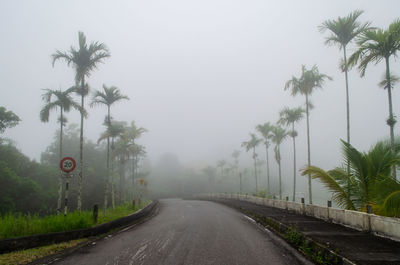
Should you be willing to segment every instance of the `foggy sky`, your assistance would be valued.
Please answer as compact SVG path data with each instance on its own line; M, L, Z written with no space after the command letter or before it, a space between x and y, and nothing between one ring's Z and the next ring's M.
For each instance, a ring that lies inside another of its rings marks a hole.
M58 128L56 112L51 113L50 123L41 123L39 117L42 89L66 89L74 84L74 71L61 61L51 66L51 55L57 50L66 51L78 45L78 31L84 31L88 42L97 41L105 43L112 54L87 80L92 89L101 89L102 84L116 86L132 100L121 102L112 107L112 115L116 120L135 121L138 126L145 127L150 131L138 142L146 146L150 158L155 159L165 152L176 153L181 162L192 165L214 164L219 159L232 160L231 154L234 149L242 150L241 165L252 158L240 146L257 124L277 121L279 111L285 106L296 107L304 103L304 97L291 97L289 92L283 90L285 82L293 76L300 76L302 63L309 68L316 63L321 73L329 74L335 80L327 81L323 89L315 92L311 98L315 108L311 113L312 163L328 169L340 163L340 138L345 139L346 133L344 76L337 67L342 54L336 46L324 46L324 36L317 28L324 20L346 15L356 9L365 10L359 21L371 21L374 26L386 28L395 19L399 17L400 4L399 0L385 1L319 1L212 0L80 1L1 1L0 16L0 70L1 90L0 105L15 112L23 120L18 126L7 131L6 136L14 140L25 154L38 160ZM353 69L349 75L350 89L351 136L354 147L366 150L379 139L389 136L389 129L385 122L388 115L387 92L377 86L385 70L381 62L377 67L372 64L367 68L366 77L361 79L357 70ZM105 106L89 110L89 117L85 122L85 136L95 142L104 129L102 124L106 111ZM301 168L306 162L306 128L304 120L298 124L298 164ZM282 145L284 174L291 175L292 152L290 139ZM399 92L396 86L393 92L394 114L398 115L400 108ZM75 111L66 115L70 123L79 123L79 116ZM391 60L391 70L399 75L399 62ZM264 149L259 147L260 158L264 156ZM395 126L395 133L399 136L399 127Z

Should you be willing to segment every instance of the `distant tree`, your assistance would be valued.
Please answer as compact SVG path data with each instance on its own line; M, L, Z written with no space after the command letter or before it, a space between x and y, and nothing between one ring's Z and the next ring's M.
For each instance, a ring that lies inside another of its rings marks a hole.
M232 152L232 156L234 160L233 165L233 170L236 177L239 177L238 173L239 163L239 157L241 153L239 150L235 150Z
M75 90L75 86L64 91L58 90L45 89L45 93L42 95L42 99L45 105L43 107L40 112L40 118L42 122L48 122L49 120L50 112L58 108L60 109L59 124L60 122L60 131L59 160L61 161L63 154L63 127L65 126L66 120L64 116L64 112L69 112L73 108L82 112L84 116L87 115L86 111L79 106L79 104L74 101L71 95ZM59 212L61 211L62 189L62 179L63 173L60 171L59 188L58 192L57 211Z
M223 160L219 160L217 163L217 168L220 168L221 170L221 179L223 178L224 174L224 166L226 165L226 161L222 159Z
M291 126L291 130L288 134L291 138L292 136L293 144L293 164L294 169L293 176L293 195L292 200L295 201L296 187L296 170L297 172L296 165L296 146L295 137L297 137L297 133L295 129L294 125L301 120L304 116L304 109L300 107L291 109L286 107L280 113L280 118L278 122L280 124L286 126Z
M130 145L131 167L131 172L132 190L132 194L133 196L136 175L137 171L139 158L143 155L144 155L144 146L143 148L136 144L136 140L141 137L144 133L148 132L149 131L145 128L141 127L137 127L135 121L131 121L131 125L125 128L124 136L128 141Z
M384 60L386 65L386 87L388 92L389 110L389 117L386 121L390 128L390 138L393 152L394 150L394 126L396 122L393 113L392 100L392 96L391 92L392 88L392 83L391 79L389 62L391 57L397 57L397 51L400 50L400 20L396 20L390 24L388 29L385 30L381 29L372 29L362 33L356 41L358 48L351 56L348 63L351 66L358 64L358 68L362 78L365 74L368 64L373 62L376 64ZM396 178L396 171L393 167L392 173L394 178Z
M8 110L4 107L0 106L0 133L4 133L5 129L14 127L19 123L20 119L16 114L11 111L6 111Z
M257 164L256 160L257 158L256 147L261 143L261 139L257 138L255 134L251 133L250 134L250 139L249 141L245 141L242 143L242 147L245 147L247 153L250 150L254 151L253 152L254 168L254 173L256 188L256 195L258 192L258 183L257 168Z
M332 80L332 78L324 74L319 73L317 66L315 65L308 71L304 65L302 67L302 75L298 78L294 77L286 82L285 86L285 90L291 89L292 96L296 96L298 94L304 95L306 99L306 110L307 132L308 165L311 165L310 136L309 115L310 105L309 98L316 88L321 88L326 80ZM312 195L311 176L309 176L308 181L309 199L309 203L312 204Z
M88 94L89 88L88 84L85 82L85 78L89 77L92 71L97 68L98 64L103 62L104 59L110 57L110 54L107 48L103 43L93 42L88 46L86 42L86 37L83 32L78 32L79 40L79 49L73 48L72 46L68 52L62 52L58 50L52 55L53 63L52 61L53 67L56 61L61 59L66 61L68 66L72 64L72 66L75 70L75 80L77 88L76 92L81 96L81 108L84 109L84 97ZM81 211L82 202L81 197L83 173L83 126L84 116L81 114L80 139L80 156L79 179L78 196L77 207L78 211Z
M264 144L266 148L266 155L267 175L267 193L270 194L270 178L269 159L269 154L268 150L270 145L270 140L272 136L271 132L273 127L269 122L265 122L267 123L261 124L256 126L256 130L261 134L264 140Z
M282 195L281 166L281 162L280 145L286 138L289 134L283 128L277 125L272 128L272 142L276 144L274 149L275 153L275 158L278 164L279 174L279 197L280 201L282 199Z
M115 103L124 99L129 100L130 99L126 96L121 94L119 89L118 88L114 86L108 87L104 84L103 85L103 91L98 91L97 89L94 93L92 101L90 105L92 107L98 105L103 105L107 106L107 114L105 122L105 126L110 127L111 125L111 106L115 104ZM110 137L107 137L107 175L109 179L110 177Z
M131 158L132 164L132 198L134 198L134 194L133 193L135 190L135 179L138 179L140 174L139 173L139 164L140 160L145 158L147 153L144 145L134 144L130 146L130 152L132 159Z
M114 143L115 139L122 136L124 132L125 128L125 123L123 122L117 122L116 121L108 123L107 130L102 134L98 140L98 144L102 141L107 139L111 139L111 149L109 157L114 158L114 150L115 146ZM111 192L112 206L114 210L115 208L115 194L113 181L111 177L112 176L114 176L114 159L111 159L111 167L110 171L111 173L107 176L105 184L104 209L104 213L106 213L106 211L108 204L108 188L111 183Z
M146 156L145 147L141 145L136 144L135 140L140 137L142 133L147 132L147 130L143 128L137 128L134 121L132 121L130 126L124 128L124 131L119 139L116 143L115 153L114 155L119 157L120 167L120 201L124 200L125 175L126 167L126 163L131 157L132 163L132 200L134 196L133 192L135 187L134 186L134 177L138 167L138 163L140 158Z
M211 166L208 166L202 169L203 174L207 177L208 184L209 186L209 191L214 191L215 180L216 174L216 170L215 168Z

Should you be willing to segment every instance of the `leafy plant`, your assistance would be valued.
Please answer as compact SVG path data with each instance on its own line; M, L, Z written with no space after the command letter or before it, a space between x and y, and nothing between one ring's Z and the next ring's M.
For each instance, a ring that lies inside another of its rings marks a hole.
M315 179L319 179L333 194L333 199L338 205L347 209L365 211L367 205L373 206L373 211L378 214L400 216L400 183L391 177L392 167L400 164L400 142L396 140L393 152L390 141L381 141L376 144L367 152L360 152L351 145L341 140L344 159L349 159L350 169L349 175L344 167L340 167L327 171L315 166L309 166L302 170L302 176L309 174Z

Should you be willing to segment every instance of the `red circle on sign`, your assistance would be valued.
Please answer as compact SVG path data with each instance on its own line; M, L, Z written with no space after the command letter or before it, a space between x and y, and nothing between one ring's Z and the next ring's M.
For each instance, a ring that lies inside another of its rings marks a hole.
M71 157L64 157L60 162L60 169L65 172L68 173L72 172L76 167L76 161Z

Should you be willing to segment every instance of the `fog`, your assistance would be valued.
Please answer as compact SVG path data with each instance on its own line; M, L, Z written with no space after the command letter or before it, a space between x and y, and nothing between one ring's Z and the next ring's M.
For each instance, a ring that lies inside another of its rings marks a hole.
M337 69L343 53L335 46L324 46L325 35L318 32L318 26L325 20L345 16L356 9L365 10L359 21L371 21L373 26L385 28L399 16L400 2L396 0L320 1L205 0L133 1L13 1L5 0L0 10L0 70L1 90L0 105L16 113L22 120L19 125L6 131L5 136L13 140L20 149L31 158L39 161L42 153L52 140L58 127L55 112L48 123L40 123L39 113L43 103L41 99L42 89L66 89L74 84L74 70L61 61L52 66L51 55L57 50L65 51L78 45L78 31L84 31L88 42L97 41L107 44L112 56L97 68L87 80L92 90L101 89L103 84L116 86L131 99L112 106L112 114L115 119L129 122L135 120L136 124L149 130L138 142L146 147L148 163L154 166L154 176L163 176L162 157L168 153L176 157L180 175L191 174L193 180L207 166L215 167L218 160L225 159L229 164L233 162L232 153L235 149L240 150L239 164L241 168L252 168L251 153L246 153L241 145L258 124L277 121L279 111L284 107L297 107L304 103L303 97L292 98L289 92L283 90L285 82L293 76L300 76L303 63L309 68L316 64L321 72L332 77L334 81L327 81L322 90L318 90L310 97L315 107L311 113L311 154L312 164L328 169L341 164L340 142L346 135L346 120L344 75ZM387 92L377 86L384 72L384 64L368 66L365 77L361 79L356 68L349 72L351 129L352 145L361 150L366 150L378 140L389 136ZM96 142L104 129L103 123L106 107L88 108L89 116L85 123L85 137ZM281 146L283 177L288 186L292 180L292 146L289 138ZM306 163L307 155L305 119L297 125L298 167L302 168ZM400 112L399 92L396 86L392 95L395 116ZM270 158L272 177L277 178L277 168L271 149ZM76 111L66 114L70 123L79 123L79 116ZM306 192L304 177L298 176L299 192ZM391 60L392 72L399 74L399 61ZM265 148L261 144L257 151L261 160L265 158ZM261 171L260 183L265 186L265 172ZM234 190L234 181L226 190ZM350 46L348 53L354 52L354 46ZM252 181L251 172L248 179Z

